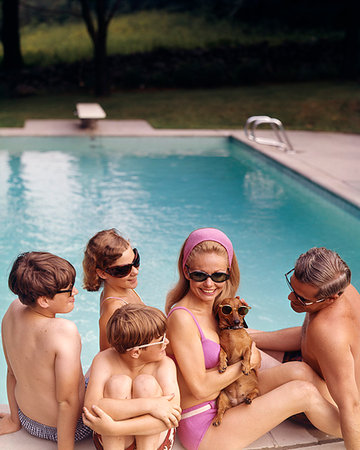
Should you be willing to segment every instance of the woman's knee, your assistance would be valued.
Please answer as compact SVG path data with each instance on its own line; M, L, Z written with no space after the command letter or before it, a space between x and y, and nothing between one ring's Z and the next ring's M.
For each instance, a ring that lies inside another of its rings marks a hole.
M106 383L104 389L104 396L107 398L131 398L132 384L132 380L129 376L125 375L113 375Z
M156 378L151 375L147 374L141 374L134 379L133 384L133 397L141 397L158 396L162 395L162 390Z

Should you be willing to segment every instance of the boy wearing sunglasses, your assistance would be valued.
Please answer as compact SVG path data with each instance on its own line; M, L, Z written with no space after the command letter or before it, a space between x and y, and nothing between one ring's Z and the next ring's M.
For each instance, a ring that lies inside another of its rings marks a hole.
M0 414L0 434L13 433L22 427L28 432L37 437L57 442L59 449L72 450L75 442L91 435L91 430L82 423L81 414L85 391L85 383L80 360L81 344L80 336L75 324L63 318L57 318L56 314L65 314L74 310L75 296L78 292L74 285L76 273L74 267L67 261L50 253L40 252L29 252L20 255L14 263L9 276L9 289L19 297L11 303L2 321L2 330L3 348L8 367L7 376L8 397L10 414Z
M85 399L84 422L94 430L94 442L97 449L133 449L136 442L137 448L146 448L171 449L174 442L175 428L180 420L179 393L174 362L166 356L165 350L168 343L166 336L166 318L160 310L147 306L128 304L116 310L108 322L106 330L110 348L99 353L93 360L88 388Z
M285 274L286 281L290 289L289 300L293 310L299 313L305 312L306 316L302 327L297 327L271 332L259 332L252 335L257 345L264 350L271 349L286 351L301 349L302 359L312 367L325 381L332 397L336 403L339 409L342 432L346 448L351 449L360 449L360 295L351 282L351 270L338 254L325 248L312 248L298 258L294 268ZM283 348L286 342L288 347Z

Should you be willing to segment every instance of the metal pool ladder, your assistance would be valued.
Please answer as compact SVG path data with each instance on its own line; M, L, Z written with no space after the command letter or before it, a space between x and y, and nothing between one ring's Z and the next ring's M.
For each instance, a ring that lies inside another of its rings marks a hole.
M284 128L281 121L275 118L272 118L268 116L252 116L247 119L244 129L246 137L250 140L260 144L270 145L278 147L289 153L294 153L296 152L293 148L287 136ZM269 124L275 133L276 139L273 139L258 137L255 136L255 131L257 127L262 124Z

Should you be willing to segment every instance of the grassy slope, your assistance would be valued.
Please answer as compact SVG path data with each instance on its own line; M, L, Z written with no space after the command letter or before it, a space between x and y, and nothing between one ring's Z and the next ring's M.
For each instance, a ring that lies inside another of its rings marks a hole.
M315 83L276 84L205 90L152 90L121 92L114 93L108 98L98 99L106 110L109 119L147 119L154 127L173 128L238 128L243 126L246 118L252 115L268 115L279 118L287 128L311 130L326 130L350 132L360 132L360 91L357 83ZM279 30L273 33L240 25L235 26L223 21L209 23L201 18L187 14L172 14L154 11L115 18L111 24L108 43L109 53L125 53L148 51L159 47L182 48L209 47L219 44L235 45L239 43L254 43L265 39L272 45L286 38L298 41L306 41L320 36L311 31L299 33L294 29L284 34ZM48 64L61 61L68 62L83 58L91 58L91 44L82 22L63 26L46 24L22 30L22 47L25 60L28 64ZM94 101L93 97L76 93L64 95L46 95L12 99L0 99L0 126L22 126L26 118L73 118L74 105L78 101Z
M79 94L55 95L47 95L17 99L0 99L0 126L22 126L25 119L72 119L75 103L79 101L99 101L107 113L107 119L146 119L155 127L164 128L241 128L250 115L268 115L280 119L287 129L297 129L325 131L360 132L360 91L356 83L334 83L326 82L319 83L274 84L249 87L223 88L208 90L152 90L117 92L106 98L96 98Z

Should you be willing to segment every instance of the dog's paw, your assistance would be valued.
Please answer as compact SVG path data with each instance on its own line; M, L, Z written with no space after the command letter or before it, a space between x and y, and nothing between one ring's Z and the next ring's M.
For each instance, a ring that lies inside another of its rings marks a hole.
M226 371L227 367L228 366L222 366L224 367L219 367L218 370L219 373L224 373Z
M212 424L213 426L218 427L221 423L221 421L219 420L215 420Z
M243 374L247 376L248 375L250 374L250 370L242 369Z
M248 405L252 403L252 399L248 397L245 397L244 402L244 403L248 404Z

